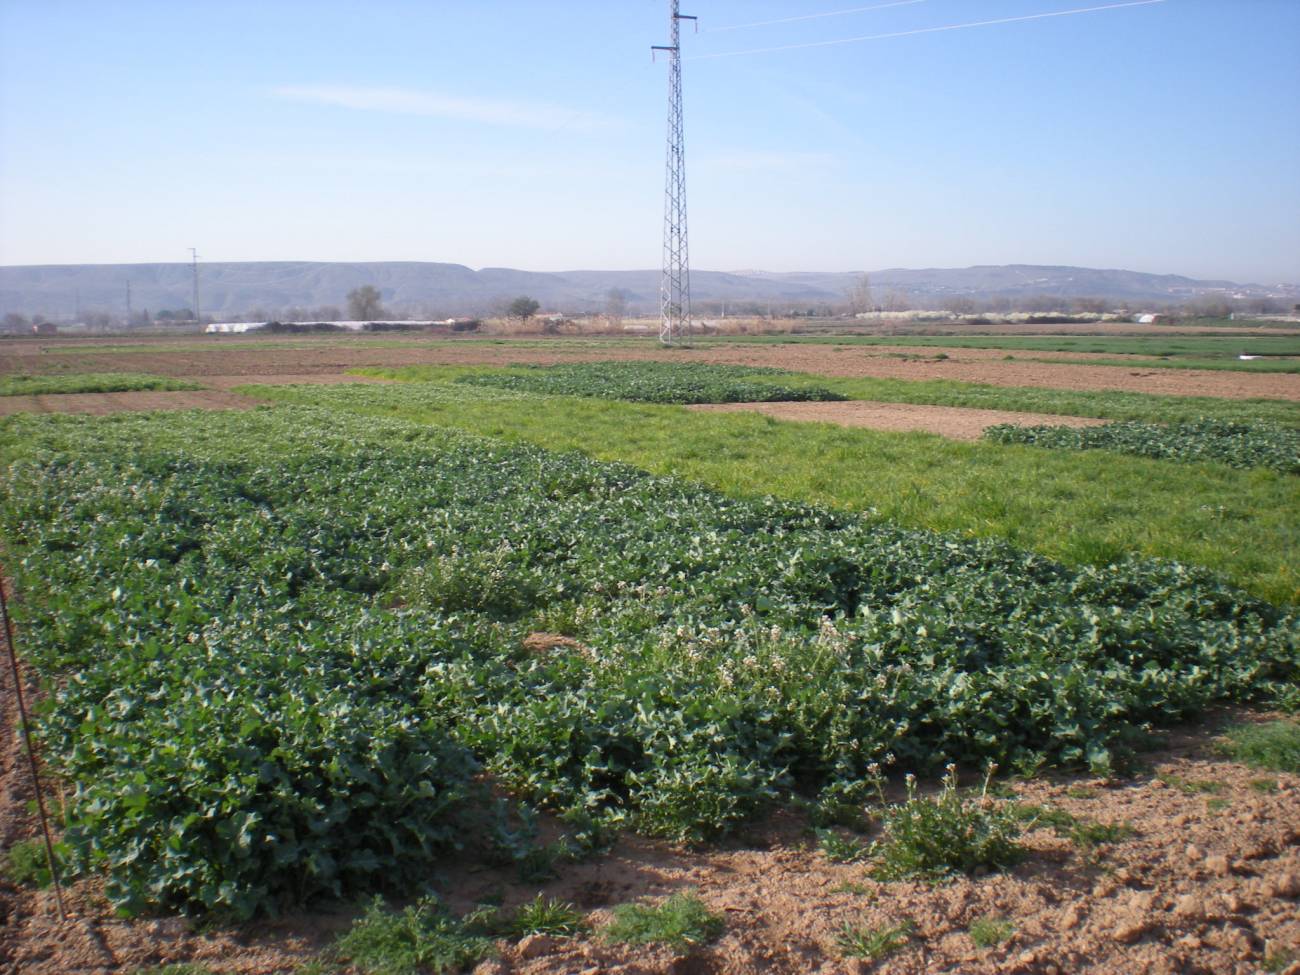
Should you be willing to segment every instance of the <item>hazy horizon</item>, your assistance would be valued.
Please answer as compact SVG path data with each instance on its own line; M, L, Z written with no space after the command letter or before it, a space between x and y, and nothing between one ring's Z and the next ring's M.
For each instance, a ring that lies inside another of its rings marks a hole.
M112 8L80 0L58 3L0 0L0 265L183 263L194 245L205 263L422 261L537 271L650 269L659 266L667 66L650 62L649 45L666 43L666 6L661 0L545 7L516 0L450 5L232 2L179 5L143 0ZM1294 121L1300 5L1280 0L1085 3L1081 0L925 0L859 5L822 0L702 0L682 10L700 16L701 33L683 35L692 266L779 272L957 268L1019 264L1125 270L1262 284L1300 282L1300 125Z
M920 272L936 272L1008 267L1075 268L1091 271L1133 273L1159 276L1168 275L1207 281L1229 281L1240 284L1300 286L1300 271L1295 279L1261 280L1241 280L1222 275L1190 275L1175 271L1158 271L1136 267L1087 267L1080 265L1045 264L1027 261L1011 261L1004 264L974 264L955 266L876 267L870 268L765 267L729 268L692 266L692 272L738 275L875 274L897 271ZM565 267L550 269L492 264L474 265L452 260L435 261L406 258L354 260L324 260L289 258L237 259L199 262L200 270L206 265L273 264L386 265L399 264L434 264L468 268L473 272L504 270L541 274L590 273L659 273L658 266L628 267ZM191 266L191 260L157 261L134 261L10 263L0 264L0 268L28 268L119 267L173 265L187 269Z

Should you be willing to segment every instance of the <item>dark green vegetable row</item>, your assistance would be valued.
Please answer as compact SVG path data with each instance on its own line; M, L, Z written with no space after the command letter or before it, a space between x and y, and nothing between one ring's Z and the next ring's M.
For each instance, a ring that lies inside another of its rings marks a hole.
M989 427L984 432L985 438L996 443L1021 444L1060 449L1103 449L1141 456L1185 462L1216 462L1239 468L1264 467L1290 474L1300 473L1300 430L1269 425L1234 423L1205 419L1194 423L1169 425L1135 422L1120 422L1091 427L1042 426L1022 427L1003 425Z
M755 367L649 361L641 362L616 362L612 361L528 368L525 374L486 374L461 377L457 382L534 393L582 396L663 404L688 404L785 401L844 400L844 396L823 388L783 386L768 380L789 374L781 370Z

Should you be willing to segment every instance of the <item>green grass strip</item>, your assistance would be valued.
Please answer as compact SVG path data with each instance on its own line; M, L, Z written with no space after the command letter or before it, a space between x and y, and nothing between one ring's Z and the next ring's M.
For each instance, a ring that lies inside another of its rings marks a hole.
M12 375L0 377L0 396L68 394L149 391L166 391L193 390L201 388L194 383L168 377L131 373L87 373L63 375Z
M1263 469L1243 471L1216 464L1181 464L1124 455L1107 456L1103 467L1093 453L954 441L928 434L900 434L809 423L787 423L748 413L699 413L682 408L472 389L451 384L243 387L262 398L414 420L559 450L579 450L599 459L624 461L655 473L677 473L735 496L771 495L861 512L906 526L995 538L1075 564L1106 564L1130 553L1174 559L1215 570L1241 587L1277 603L1300 601L1300 494L1296 479Z

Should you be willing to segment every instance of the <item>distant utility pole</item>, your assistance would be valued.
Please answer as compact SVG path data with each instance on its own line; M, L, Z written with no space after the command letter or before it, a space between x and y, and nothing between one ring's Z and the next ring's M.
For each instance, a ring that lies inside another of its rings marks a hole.
M126 280L126 317L125 321L128 328L131 324L132 310L131 284L129 279Z
M194 319L196 324L200 322L199 293L199 276L197 260L197 252L195 248L191 247L192 259L193 297L193 303Z
M679 14L679 0L670 0L670 44L666 46L652 46L652 51L667 51L669 59L669 94L663 252L663 268L661 280L661 315L660 342L668 346L679 340L690 343L691 319L685 180L684 137L680 48L680 21L685 20L697 21L697 17Z

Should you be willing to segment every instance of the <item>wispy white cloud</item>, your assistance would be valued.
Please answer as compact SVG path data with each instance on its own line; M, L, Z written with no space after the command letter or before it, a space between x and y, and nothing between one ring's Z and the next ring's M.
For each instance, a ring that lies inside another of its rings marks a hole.
M552 130L597 131L617 127L618 119L597 112L537 102L492 99L405 88L344 85L292 85L275 88L272 93L279 98L364 111L443 118L500 126Z
M830 153L817 152L774 150L735 149L703 153L696 161L703 168L733 171L788 171L821 169L838 164L838 157Z

